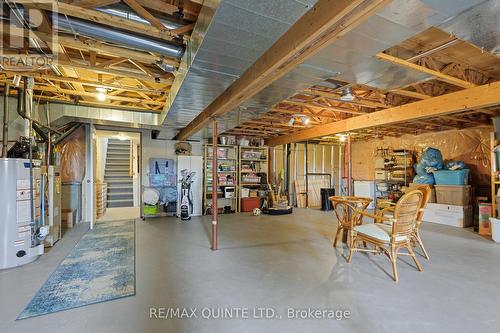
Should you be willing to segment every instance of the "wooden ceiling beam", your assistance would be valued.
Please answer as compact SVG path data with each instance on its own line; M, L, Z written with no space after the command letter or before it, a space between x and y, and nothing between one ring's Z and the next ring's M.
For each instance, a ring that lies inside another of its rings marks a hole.
M392 92L392 93L409 97L422 100L423 99L433 98L431 97L433 96L426 95L418 92L410 91L403 89L394 89L389 91Z
M150 23L152 26L157 28L158 30L163 31L167 30L167 29L159 19L154 16L135 0L123 0L130 8L140 16Z
M144 88L126 85L107 84L103 82L95 81L79 78L63 76L58 76L37 72L23 72L23 74L31 76L49 81L70 83L74 84L75 83L81 84L85 86L98 87L102 87L108 89L122 89L128 91L138 92L142 92L159 96L165 92L160 89L154 89ZM19 72L3 71L8 77L12 77L19 74Z
M326 124L299 131L291 135L285 135L270 139L267 143L269 145L276 145L306 140L318 137L378 126L387 125L402 122L406 122L471 110L479 108L484 108L496 105L500 105L500 81L447 94L395 107Z
M117 105L112 102L103 102L83 101L81 100L76 104L81 105L90 106L100 108L106 108L117 109L123 111L134 111L152 113L160 113L152 108L147 108L141 104L137 104L131 107L123 105ZM75 104L72 99L63 95L57 96L49 96L46 94L34 94L33 99L38 100L51 101L57 103L71 104ZM10 96L18 94L15 89L10 89Z
M422 66L413 63L384 53L378 53L376 56L378 59L389 62L393 64L401 66L415 70L435 77L439 80L450 84L464 88L471 88L477 86L472 83L438 71Z
M106 6L118 3L122 0L75 0L71 2L71 5L78 6L84 8L93 8Z
M195 23L190 23L192 24L185 25L178 28L174 29L171 30L172 33L178 35L183 35L188 33L194 29Z
M290 104L300 106L313 108L318 109L322 109L335 112L339 112L343 113L359 115L362 114L366 114L366 112L346 108L330 106L322 104L316 103L298 102L300 101L291 100L287 99L279 103L282 104ZM300 112L295 112L298 113L302 113Z
M34 90L36 91L65 94L68 95L77 96L97 98L98 92L93 92L77 90L66 89L52 86L47 86L35 85ZM116 96L112 94L107 94L107 99L125 102L129 102L137 104L150 105L162 105L165 103L154 100L149 100L119 96ZM6 83L12 81L8 80L0 80L0 82Z
M213 116L224 114L238 107L241 103L250 98L289 72L301 63L358 25L388 3L391 2L386 0L356 0L352 1L342 0L320 0L287 31L251 66L229 87L221 94L177 135L175 139L182 140L187 139L208 124Z
M130 31L130 32L143 34L149 36L163 40L169 41L173 41L175 37L167 30L161 30L154 26L147 24L130 20L116 16L90 9L83 8L62 2L57 2L57 13L70 16L93 22L99 24L105 25ZM18 4L28 3L32 3L32 6L38 9L47 10L53 10L53 3L34 2L31 0L10 0Z
M57 38L58 43L66 47L90 52L92 51L104 55L115 57L121 57L147 64L154 64L160 62L177 67L179 66L179 61L176 59L164 57L147 53L105 44L89 39L83 39L65 36L66 35L58 35ZM10 34L20 37L27 36L28 32L27 30L13 27L9 27L4 24L2 24L3 31L9 31ZM40 31L29 34L40 40L49 44L50 45L52 41L52 34Z

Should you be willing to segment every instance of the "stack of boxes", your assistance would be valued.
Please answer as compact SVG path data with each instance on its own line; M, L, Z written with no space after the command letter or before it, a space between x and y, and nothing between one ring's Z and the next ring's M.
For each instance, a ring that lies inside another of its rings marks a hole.
M472 203L472 188L468 183L468 169L452 171L450 170L437 171L433 174L436 181L434 188L435 192L435 200L430 200L426 207L423 218L424 221L464 228L473 226L474 213Z

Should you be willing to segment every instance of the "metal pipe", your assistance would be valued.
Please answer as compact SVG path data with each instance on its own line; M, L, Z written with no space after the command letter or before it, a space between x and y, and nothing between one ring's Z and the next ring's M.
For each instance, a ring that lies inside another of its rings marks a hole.
M306 208L308 208L309 201L308 184L308 141L306 141L305 144L305 182L306 200Z
M343 163L343 154L342 150L343 146L342 144L339 145L338 164L338 195L342 195L343 191L342 192L342 187Z
M348 182L347 186L348 190L348 196L352 196L352 160L351 139L351 135L348 135L347 142L347 148L348 168Z
M182 58L184 51L184 47L183 46L171 44L116 30L108 28L98 24L88 22L70 17L59 15L58 18L58 29L71 34L80 34L85 36L94 38L111 43L119 44L134 49L146 51L169 57L173 57L178 59Z
M4 105L3 126L3 133L2 140L3 138L2 147L2 156L4 159L7 155L8 139L8 123L9 115L8 98L10 87L9 83L5 83L4 88Z
M137 22L150 25L148 21L137 15L132 9L127 6L123 4L118 3L107 7L95 8L95 10L108 14L126 19ZM172 21L167 19L163 17L155 17L168 29L174 29L182 27L183 25L177 22Z
M217 146L218 134L217 121L214 117L212 123L213 124L212 135L212 225L211 249L215 251L218 247L217 236L218 202L218 197L217 184L218 180L217 173Z
M35 241L34 233L36 232L35 223L35 213L34 190L34 180L33 163L32 140L31 129L32 123L30 119L25 119L25 126L27 124L27 128L25 128L25 135L29 140L29 156L30 188L30 205L31 221L32 229L31 227L32 237L32 246L36 246ZM24 77L24 106L23 113L26 115L31 115L32 102L32 98L33 94L34 81L33 77Z

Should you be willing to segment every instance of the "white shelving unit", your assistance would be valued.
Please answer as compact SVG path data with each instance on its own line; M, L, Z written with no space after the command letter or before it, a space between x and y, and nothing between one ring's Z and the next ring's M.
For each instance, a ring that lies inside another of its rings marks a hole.
M268 147L265 146L261 147L239 146L238 165L239 165L238 174L238 180L239 186L238 194L240 199L246 197L245 191L255 191L259 189L262 182L267 183L269 179L262 180L258 174L261 173L265 173L267 179L269 176L269 160ZM238 202L238 211L241 211L241 199Z
M219 213L229 213L225 207L231 207L230 211L234 213L238 211L238 161L238 147L233 145L217 145L217 149L218 153L217 158L217 176L218 174L217 185L218 205ZM203 189L203 214L208 215L211 210L212 200L212 151L213 149L211 144L204 145L204 166Z

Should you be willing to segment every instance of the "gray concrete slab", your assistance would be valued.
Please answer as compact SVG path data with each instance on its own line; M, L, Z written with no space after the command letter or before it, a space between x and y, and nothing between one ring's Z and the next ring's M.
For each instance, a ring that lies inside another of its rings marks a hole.
M431 224L423 225L423 237L431 257L431 261L421 260L425 272L418 272L412 265L411 258L403 257L398 264L400 281L397 285L390 279L391 266L386 257L356 253L350 265L346 263L339 249L332 249L331 242L336 226L332 213L297 208L293 215L256 217L246 214L220 216L220 251L209 251L210 217L196 218L182 225L174 218L137 221L136 296L93 305L20 321L14 320L34 294L85 231L85 224L73 229L50 252L35 263L23 267L0 272L0 332L277 332L497 332L500 325L498 314L500 295L500 246L467 230ZM282 319L201 319L203 308L248 308L250 312L255 307L273 308ZM287 318L287 308L348 309L352 318L339 321L324 319L295 320ZM197 308L198 319L149 319L150 307L175 307Z

